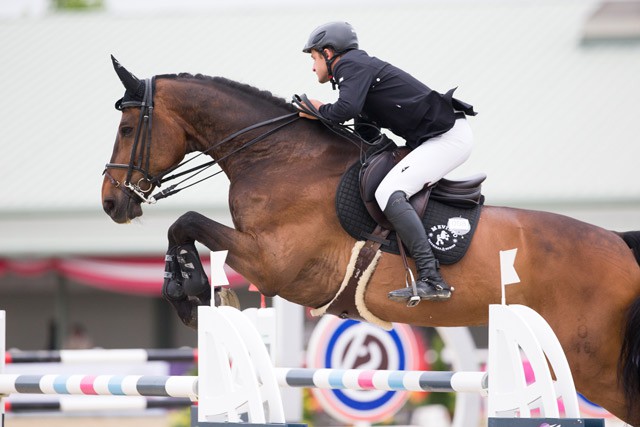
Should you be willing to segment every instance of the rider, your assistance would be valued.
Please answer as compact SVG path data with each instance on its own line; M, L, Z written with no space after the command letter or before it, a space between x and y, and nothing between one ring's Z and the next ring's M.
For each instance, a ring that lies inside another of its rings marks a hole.
M341 123L352 119L362 137L370 138L373 130L378 135L380 128L386 128L405 139L412 151L391 170L381 183L375 193L377 202L414 259L418 271L417 294L423 300L447 300L453 290L442 278L421 220L408 199L423 188L434 184L442 177L461 164L469 157L473 143L473 136L465 117L476 115L472 106L453 98L454 88L443 95L431 89L404 71L359 49L356 32L350 24L345 22L330 22L314 29L302 51L311 54L314 70L321 84L331 81L333 88L340 88L337 102L325 104L315 99L309 100L323 118L335 123ZM409 301L414 294L411 286L389 292L389 299L400 302ZM312 119L317 117L301 112L300 116Z

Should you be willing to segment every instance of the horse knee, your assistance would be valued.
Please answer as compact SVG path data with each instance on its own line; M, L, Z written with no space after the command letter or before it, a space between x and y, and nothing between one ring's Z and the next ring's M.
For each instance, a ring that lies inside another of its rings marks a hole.
M204 216L194 211L189 211L180 216L169 228L168 233L168 238L170 242L177 244L195 240L195 238L190 238L190 231L193 225L203 218Z

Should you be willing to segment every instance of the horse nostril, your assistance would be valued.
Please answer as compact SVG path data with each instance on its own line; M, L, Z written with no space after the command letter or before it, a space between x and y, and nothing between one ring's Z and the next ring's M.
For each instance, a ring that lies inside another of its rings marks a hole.
M103 202L103 208L106 213L109 214L114 210L115 206L115 200L112 198L106 198Z

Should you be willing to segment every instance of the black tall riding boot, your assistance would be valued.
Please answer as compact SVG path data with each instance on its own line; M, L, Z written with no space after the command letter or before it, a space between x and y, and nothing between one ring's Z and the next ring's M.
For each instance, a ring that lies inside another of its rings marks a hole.
M419 302L415 296L423 300L445 300L450 298L453 289L444 281L438 271L438 263L434 256L423 225L417 213L408 201L404 192L396 191L391 195L384 213L394 227L396 232L408 250L415 262L419 278L415 281L416 293L411 285L388 293L389 299L400 302L408 302L411 307Z

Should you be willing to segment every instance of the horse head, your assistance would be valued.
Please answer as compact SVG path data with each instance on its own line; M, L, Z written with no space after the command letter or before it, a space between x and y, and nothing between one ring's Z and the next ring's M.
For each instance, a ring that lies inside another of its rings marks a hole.
M141 80L127 70L112 56L113 67L125 88L124 96L116 102L115 108L122 113L110 162L106 164L102 189L103 210L117 223L125 223L142 215L141 202L152 203L151 192L160 185L162 175L180 162L186 153L186 137L184 131L170 116L161 102L154 106L155 78Z

